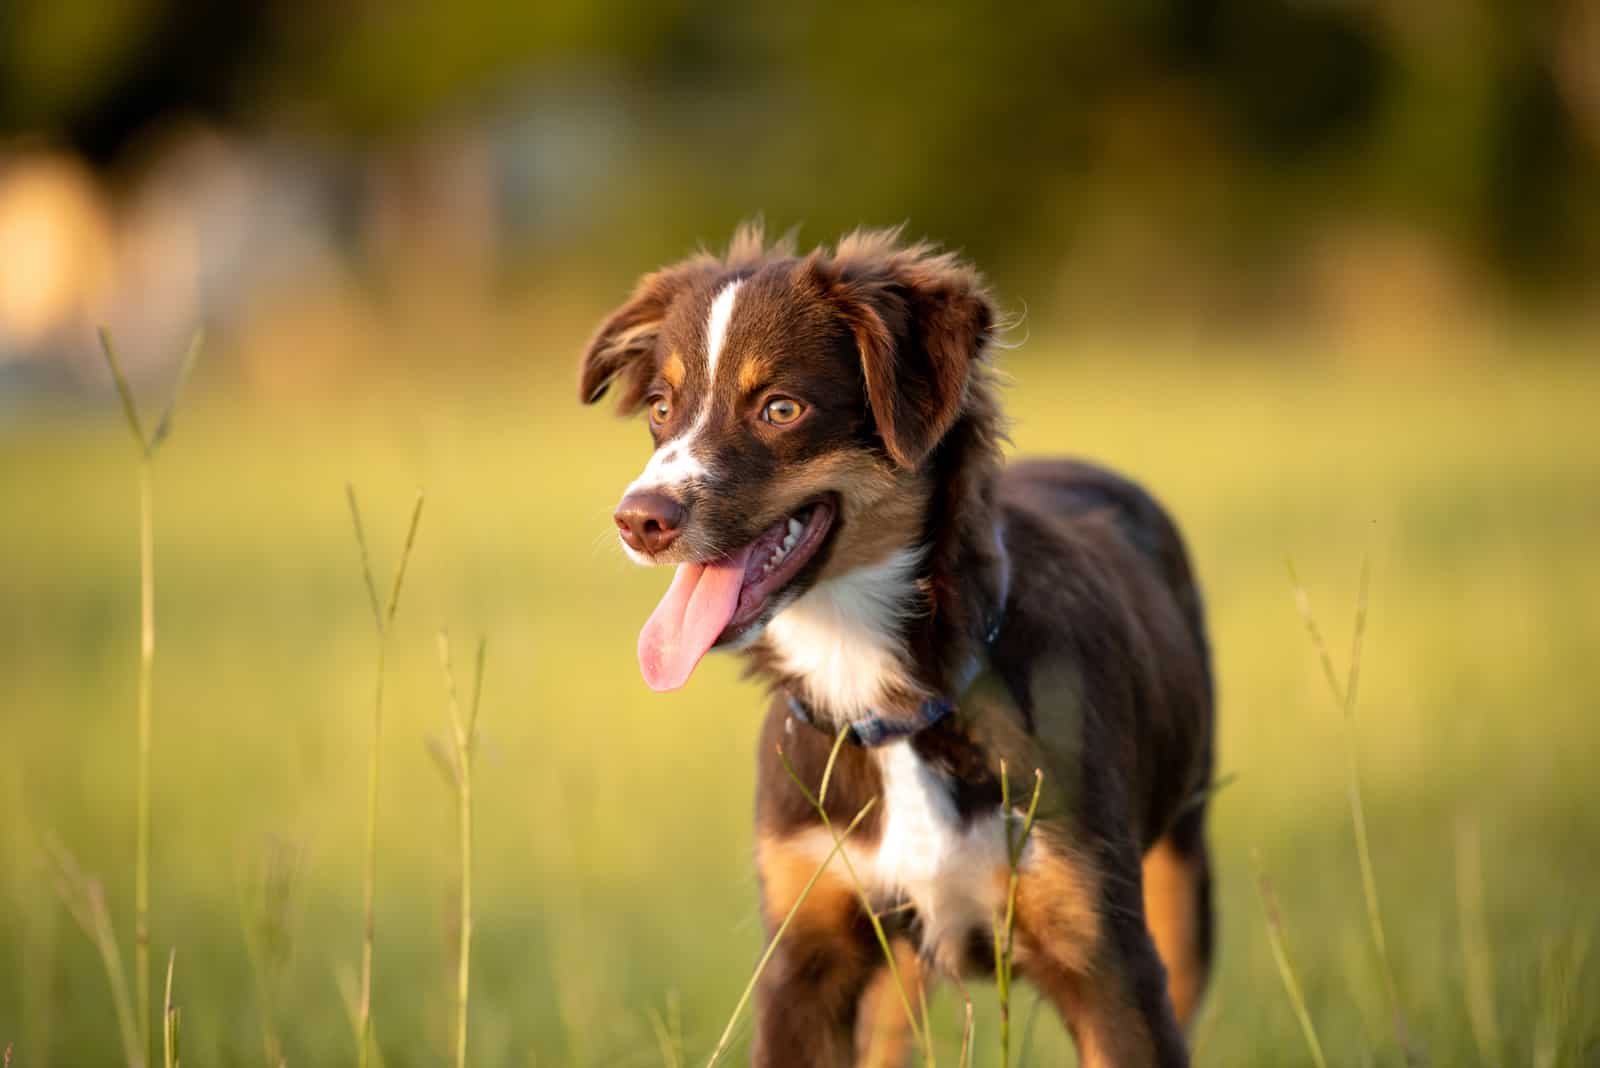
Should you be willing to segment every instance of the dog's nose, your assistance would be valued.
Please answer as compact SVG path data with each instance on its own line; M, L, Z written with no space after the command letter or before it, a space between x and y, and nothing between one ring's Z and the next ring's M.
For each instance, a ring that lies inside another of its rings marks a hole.
M663 551L677 538L687 512L680 503L664 494L654 491L636 490L625 495L614 514L615 521L624 542L634 550L654 554Z

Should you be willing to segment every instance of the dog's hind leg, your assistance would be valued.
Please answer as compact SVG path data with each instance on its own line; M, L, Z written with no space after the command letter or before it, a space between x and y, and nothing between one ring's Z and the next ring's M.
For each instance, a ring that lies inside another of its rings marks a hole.
M904 1001L888 967L880 962L861 998L856 1028L856 1068L898 1068L906 1062L911 1043L911 1029L904 1004L908 1000L913 1011L918 1011L925 977L921 962L912 945L901 938L892 943L897 969L906 994Z
M1204 804L1192 808L1146 854L1143 861L1143 894L1148 927L1166 969L1170 997L1181 1028L1189 1032L1209 975L1215 939L1210 863L1204 835Z
M1187 1068L1188 1058L1165 986L1163 968L1143 916L1137 848L1106 844L1084 856L1052 848L1039 839L1019 882L1016 909L1019 974L1033 982L1056 1006L1076 1046L1083 1068Z

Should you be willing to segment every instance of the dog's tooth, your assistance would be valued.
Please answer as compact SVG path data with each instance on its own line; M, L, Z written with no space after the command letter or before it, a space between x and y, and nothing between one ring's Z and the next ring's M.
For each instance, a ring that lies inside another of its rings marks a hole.
M797 539L804 529L798 519L792 517L788 520L787 529L789 539Z
M786 552L792 549L796 543L797 539L796 534L790 533L782 540L782 547Z

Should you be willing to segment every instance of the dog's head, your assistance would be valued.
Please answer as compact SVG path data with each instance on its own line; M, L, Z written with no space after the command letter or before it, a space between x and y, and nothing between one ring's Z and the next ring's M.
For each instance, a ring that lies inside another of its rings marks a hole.
M593 404L614 386L624 413L645 412L656 451L620 500L615 517L626 553L639 564L676 564L676 577L639 637L639 658L645 679L656 690L680 687L710 647L747 645L771 619L816 583L883 560L920 539L930 491L927 459L960 416L993 326L993 309L976 273L957 259L924 246L900 247L895 231L857 232L832 249L797 257L785 243L764 250L758 230L746 229L722 259L703 254L643 278L630 300L604 322L583 356L580 379L581 400Z

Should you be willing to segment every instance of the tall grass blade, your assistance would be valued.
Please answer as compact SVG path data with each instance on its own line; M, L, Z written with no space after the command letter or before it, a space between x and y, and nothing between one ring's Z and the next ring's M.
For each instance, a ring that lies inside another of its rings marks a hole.
M164 1068L179 1068L180 1060L179 1037L179 1011L173 1004L173 977L175 965L175 948L169 952L169 961L166 975L163 1017L163 1058Z
M1289 957L1279 909L1270 884L1262 868L1258 851L1253 857L1256 869L1258 894L1266 918L1270 946L1285 990L1289 997L1301 1027L1313 1063L1319 1068L1327 1068L1327 1062L1296 974Z
M1582 983L1593 931L1585 922L1559 938L1547 936L1541 941L1538 977L1538 1011L1534 1025L1532 1065L1536 1068L1559 1068L1564 1065L1590 1065L1594 1044L1585 1041L1580 1019L1586 1003Z
M1456 886L1459 924L1466 976L1466 1002L1469 1021L1481 1061L1492 1068L1501 1064L1502 1046L1495 1006L1494 969L1485 916L1481 846L1477 825L1464 817L1458 821L1456 831Z
M351 514L354 533L359 549L362 572L375 625L381 635L384 628L384 617L380 609L379 600L370 559L370 554L362 520L357 496L353 484L347 482L346 486L348 506Z
M359 1009L359 978L356 972L347 965L338 965L334 971L334 978L347 1019L353 1033L359 1033L360 1028ZM384 1068L385 1061L375 1022L370 1028L371 1039L370 1046L373 1068ZM280 1060L279 1068L285 1063Z
M51 873L57 893L71 915L98 950L111 992L127 1068L145 1068L146 1060L128 987L128 982L100 880L86 876L72 854L57 840L52 837L44 839L43 848L51 864Z
M121 403L125 420L141 454L149 453L149 443L143 430L134 396L124 372L109 330L101 326L97 331L102 352L110 372Z
M963 1004L963 1020L962 1039L958 1059L958 1068L971 1068L974 1044L975 1022L974 1004L970 992L958 976L956 981ZM928 1015L924 1002L923 1010L924 1018Z
M1043 1001L1042 997L1036 996L1030 1004L1028 1013L1025 1018L1017 1056L1017 1062L1019 1066L1029 1064L1028 1056L1039 1015L1039 1011Z
M446 683L450 724L452 729L454 781L456 791L460 838L459 939L457 960L455 1068L465 1068L469 1005L470 958L473 930L472 890L473 844L472 768L475 745L475 727L481 698L487 639L480 638L476 660L477 670L470 708L464 715L457 697L457 687L451 659L448 635L442 630L438 636L439 655Z
M424 494L419 489L416 495L400 557L391 588L384 621L384 630L387 631L395 616L409 561L412 553L424 503Z
M424 502L424 494L418 490L385 612L379 612L376 586L354 486L347 483L347 494L365 582L374 618L378 644L375 689L369 746L366 828L364 856L362 961L357 1017L358 1064L363 1068L371 1065L372 1003L372 986L375 937L375 909L377 834L384 690L389 632L397 609Z
M153 662L155 646L153 550L153 499L151 454L148 450L139 464L140 497L141 637L138 684L137 771L137 818L135 920L135 978L138 1002L141 1043L148 1059L150 1047L149 1027L151 1002L149 952L150 859L151 837L150 760L152 744L153 694Z
M137 706L137 753L135 899L135 979L139 1035L146 1060L151 1052L151 1000L149 953L150 855L150 766L153 696L154 619L153 528L153 459L170 432L179 396L199 353L202 335L197 331L188 349L166 409L152 437L146 437L135 400L109 331L103 327L97 330L102 352L119 396L126 423L138 449L139 471L141 630Z
M257 1012L266 1064L276 1067L283 1059L283 1044L277 1024L278 1005L294 947L294 921L305 848L301 843L268 835L254 864L241 865L239 899L241 928L257 993Z
M180 396L191 374L204 342L204 329L197 329L193 335L173 385L168 403L150 439L150 452L155 452L170 434Z
M1008 875L1006 896L1003 913L995 918L993 935L999 1012L1001 1068L1010 1068L1010 999L1014 957L1015 900L1018 889L1021 857L1034 823L1042 789L1042 771L1036 768L1033 793L1020 828L1014 826L1007 764L1002 760L1000 767L1003 815L1007 840Z
M1399 1046L1408 1064L1425 1063L1425 1059L1413 1043L1395 977L1384 928L1374 865L1371 855L1359 765L1359 736L1355 719L1370 588L1370 555L1363 553L1347 683L1340 685L1331 656L1312 611L1309 596L1289 561L1288 570L1296 601L1310 638L1318 654L1332 696L1342 712L1345 728L1347 794L1356 846L1369 932L1379 958L1380 968Z
M684 1062L681 1035L676 1028L659 1010L652 1006L647 1011L647 1018L658 1046L664 1068L682 1068Z

